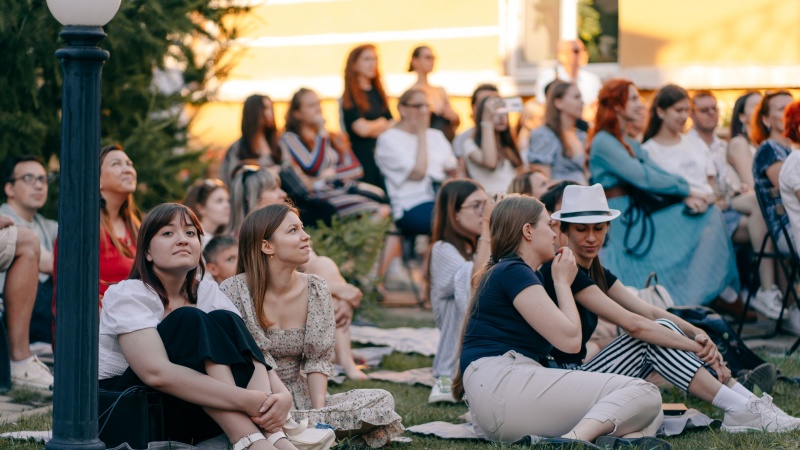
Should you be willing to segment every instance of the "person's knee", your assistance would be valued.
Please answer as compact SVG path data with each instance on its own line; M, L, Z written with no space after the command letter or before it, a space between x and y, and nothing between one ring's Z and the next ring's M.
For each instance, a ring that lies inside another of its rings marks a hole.
M18 227L17 231L16 254L16 258L25 257L34 258L38 262L40 251L39 239L35 232L27 228Z

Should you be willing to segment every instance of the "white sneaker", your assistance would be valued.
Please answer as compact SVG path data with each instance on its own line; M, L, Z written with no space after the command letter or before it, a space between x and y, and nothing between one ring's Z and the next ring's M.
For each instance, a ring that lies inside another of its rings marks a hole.
M768 318L776 321L779 318L782 307L782 293L775 285L767 289L760 288L752 299L750 304L752 308L760 312Z
M781 410L772 403L772 396L765 394L760 398L753 396L748 400L746 410L735 413L725 413L721 429L731 433L744 432L754 430L758 431L777 432L785 432L800 429L800 419L792 417Z
M800 309L795 308L790 311L784 313L784 317L781 326L781 330L795 335L800 337Z
M428 403L448 402L453 403L458 403L458 401L453 397L451 387L451 382L450 378L446 376L443 376L438 378L432 389L428 399Z
M39 360L37 356L33 355L29 361L25 364L16 364L12 362L11 367L11 374L12 384L18 387L25 387L40 390L53 391L54 378L46 365Z

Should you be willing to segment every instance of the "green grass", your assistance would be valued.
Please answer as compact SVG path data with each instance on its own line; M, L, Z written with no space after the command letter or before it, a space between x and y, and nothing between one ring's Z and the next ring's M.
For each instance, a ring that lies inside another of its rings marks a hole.
M408 386L379 381L347 381L339 386L331 386L330 390L332 394L360 388L374 388L388 390L394 395L397 411L403 418L403 425L408 426L434 421L460 422L458 417L468 411L464 404L447 404L427 405L428 388L423 386ZM745 450L778 449L800 449L800 431L782 434L758 433L730 434L717 429L708 428L692 431L680 436L666 439L677 449L705 450L741 449ZM475 449L526 448L526 447L476 441L445 440L406 433L413 441L409 444L397 443L391 447L403 450ZM791 415L800 416L800 386L779 382L773 392L776 404ZM413 368L432 366L432 357L394 353L384 358L381 369L401 371ZM722 413L708 404L687 396L675 388L662 391L664 402L682 402L716 419L722 419ZM19 423L0 426L0 432L23 430L46 430L51 428L52 420L49 414L21 419ZM796 376L800 373L800 356L787 357L766 356L769 361L776 363L785 375ZM32 442L24 442L1 439L0 450L40 450L45 446ZM392 318L390 309L380 316L381 325L396 322L400 318ZM16 394L12 393L12 398L30 401L38 400L25 392ZM342 450L354 448L346 442L336 447Z

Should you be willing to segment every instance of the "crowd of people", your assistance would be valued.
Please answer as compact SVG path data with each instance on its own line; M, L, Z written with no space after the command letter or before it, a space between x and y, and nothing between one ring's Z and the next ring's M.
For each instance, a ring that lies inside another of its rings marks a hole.
M709 305L736 318L759 319L745 310L734 248L765 249L790 257L800 242L800 150L800 106L787 91L747 92L735 102L728 143L718 136L719 108L713 93L667 85L658 90L647 108L634 83L620 78L601 83L579 68L586 51L579 42L559 43L560 68L536 97L544 106L543 124L518 136L496 85L479 84L471 97L473 125L456 134L461 121L443 88L428 83L436 55L428 45L413 49L408 67L418 79L399 99L395 119L382 85L375 45L356 46L346 58L339 133L326 126L318 94L304 87L293 94L282 131L277 129L272 99L259 94L244 100L240 138L228 148L216 178L196 180L180 203L163 203L143 215L136 204L137 176L134 164L120 145L105 146L100 153L100 387L116 391L143 384L163 393L167 436L179 442L197 442L224 432L235 448L295 448L282 430L306 419L341 436L359 436L367 446L382 447L404 431L390 392L367 388L328 396L327 383L336 362L350 379L365 380L350 349L350 323L364 293L344 279L334 261L315 252L304 228L345 216L390 220L405 238L428 236L427 293L441 337L433 365L436 380L428 402L468 402L474 422L488 438L510 443L526 436L545 442L645 443L659 449L655 434L663 419L659 389L644 379L653 374L724 411L723 429L732 432L759 430L774 432L800 429L800 421L737 382L708 334L679 317L639 299L627 286L640 286L653 271L678 305ZM51 325L56 312L57 223L38 214L47 197L48 175L41 160L23 156L9 162L3 181L7 203L0 206L0 269L7 273L2 286L14 384L52 390L53 376L28 348L31 341L52 342ZM783 330L800 335L800 311L783 300L781 283L774 259L764 259L755 270L760 283L750 305L769 319L784 317ZM602 322L622 331L602 344L591 338Z

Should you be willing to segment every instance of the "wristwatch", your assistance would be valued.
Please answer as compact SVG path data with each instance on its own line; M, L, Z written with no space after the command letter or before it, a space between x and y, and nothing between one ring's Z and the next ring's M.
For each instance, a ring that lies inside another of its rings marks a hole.
M262 433L252 433L254 434L244 436L237 442L233 445L233 450L244 450L251 446L255 442L267 439Z

